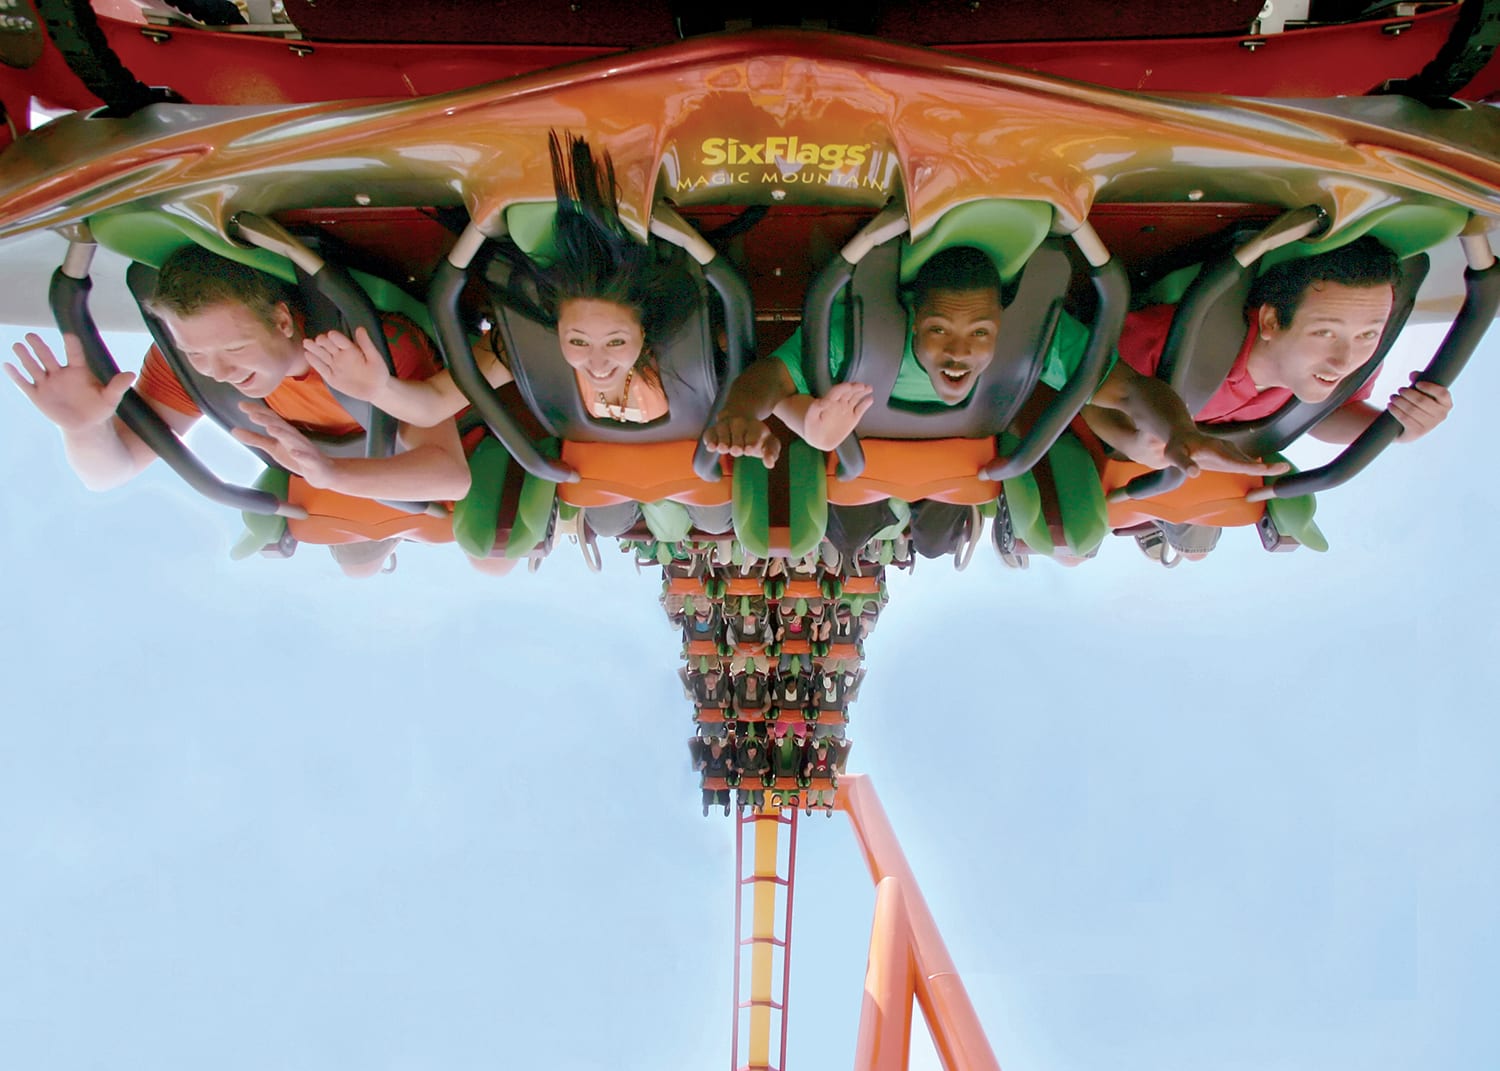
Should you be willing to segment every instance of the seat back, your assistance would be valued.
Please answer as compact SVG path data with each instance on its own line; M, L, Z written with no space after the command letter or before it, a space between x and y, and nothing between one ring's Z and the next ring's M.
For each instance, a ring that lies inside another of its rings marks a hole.
M198 372L180 352L165 325L148 306L156 290L157 268L136 262L127 269L127 283L156 346L179 382L203 414L227 431L238 428L259 432L259 428L240 408L240 403L250 400L230 385L212 379ZM334 329L348 331L347 323L329 303L299 288L299 297L305 304L305 330L310 336ZM345 435L307 434L329 456L360 456L366 453L369 437L364 430ZM354 424L368 429L375 420L376 410L368 404L329 389ZM386 420L382 438L388 435L393 446L396 422ZM385 445L384 452L373 456L388 456L391 447ZM368 444L377 451L385 444Z
M125 210L104 213L90 221L98 243L132 260L126 280L155 343L183 387L205 415L227 430L238 428L257 429L238 408L245 397L235 390L195 371L177 349L167 329L147 306L155 291L157 269L174 250L193 243L293 285L304 314L303 330L311 336L334 328L350 335L359 327L364 327L384 357L388 370L394 370L378 310L398 311L425 327L429 318L421 304L387 281L362 273L351 272L328 260L315 277L276 252L227 242L219 235L185 219L157 211ZM387 457L394 451L397 422L366 403L329 389L340 405L365 431L344 436L309 435L324 451L335 456Z
M868 383L874 388L874 402L856 430L860 438L901 439L983 438L1000 433L1010 424L1036 384L1067 290L1072 269L1060 243L1043 241L1051 221L1052 208L1044 203L995 201L965 205L947 214L929 233L913 245L898 236L869 251L854 267L852 279L843 292L846 360L840 380ZM911 313L902 299L901 285L912 280L923 263L943 249L963 245L978 247L990 256L1004 285L1015 291L1000 320L995 358L978 378L969 397L957 405L903 402L890 397L912 336ZM810 383L818 381L812 369L807 370Z
M1241 265L1230 253L1204 266L1185 292L1173 318L1157 373L1174 387L1191 412L1198 412L1222 385L1243 346L1247 330L1244 308L1256 276L1291 259L1330 251L1363 236L1374 236L1401 259L1402 274L1396 285L1394 308L1372 358L1322 403L1311 404L1292 399L1277 412L1259 420L1232 425L1217 425L1211 430L1254 454L1262 454L1283 448L1345 402L1374 374L1408 319L1430 264L1423 250L1457 235L1467 220L1467 213L1453 206L1415 203L1393 205L1370 213L1327 239L1303 239L1275 248L1250 265Z

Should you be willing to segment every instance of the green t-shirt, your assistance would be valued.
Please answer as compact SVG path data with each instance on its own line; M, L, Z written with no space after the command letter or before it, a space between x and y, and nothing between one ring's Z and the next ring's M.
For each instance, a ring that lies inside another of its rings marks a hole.
M1059 319L1041 370L1040 382L1055 390L1061 390L1080 364L1088 344L1089 330L1065 312ZM945 404L934 389L929 375L921 366L913 354L911 325L909 320L903 357L891 395L892 399L900 402ZM812 394L803 372L801 358L800 328L772 354L785 365L799 394ZM831 317L829 347L831 377L837 382L845 364L844 348L844 308L840 303L834 309ZM1101 376L1101 381L1113 366L1116 357L1112 354Z

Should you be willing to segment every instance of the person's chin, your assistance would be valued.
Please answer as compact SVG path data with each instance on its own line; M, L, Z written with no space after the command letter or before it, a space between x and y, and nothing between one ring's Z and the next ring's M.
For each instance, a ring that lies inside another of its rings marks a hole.
M1333 395L1339 384L1328 385L1315 381L1314 385L1303 388L1295 393L1296 398L1300 401L1307 404L1320 404L1328 400Z

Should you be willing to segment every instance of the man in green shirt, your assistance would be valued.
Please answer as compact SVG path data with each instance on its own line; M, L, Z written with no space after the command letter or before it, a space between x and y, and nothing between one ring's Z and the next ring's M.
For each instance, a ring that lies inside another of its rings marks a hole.
M1000 278L989 256L976 248L959 246L946 249L925 262L912 283L911 330L891 397L897 401L959 404L965 400L995 356L995 343L1002 314ZM764 421L773 414L817 450L832 450L852 431L873 402L871 387L857 382L837 383L824 398L812 397L801 368L801 340L799 332L769 356L753 363L732 385L724 408L703 439L717 453L760 458L768 468L775 465L781 446ZM1167 459L1193 475L1202 467L1226 471L1268 472L1264 465L1198 429L1171 388L1114 360L1091 400L1092 405L1122 411L1138 427L1152 429L1167 446ZM1043 362L1040 382L1059 390L1078 366L1088 341L1088 330L1066 315L1061 318ZM835 380L844 368L842 321L835 316L830 335L830 370Z

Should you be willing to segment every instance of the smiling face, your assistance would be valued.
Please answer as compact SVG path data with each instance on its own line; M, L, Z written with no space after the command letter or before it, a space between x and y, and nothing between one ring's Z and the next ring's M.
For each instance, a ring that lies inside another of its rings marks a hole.
M934 289L927 292L917 306L913 331L913 352L918 362L927 373L939 398L946 404L953 405L963 401L971 392L978 377L993 360L1001 312L999 292L992 288L978 289Z
M1325 401L1345 378L1371 359L1393 307L1393 291L1389 285L1352 286L1326 281L1312 284L1304 294L1289 325L1281 326L1271 305L1261 306L1256 317L1259 333L1246 368L1258 388L1282 387L1291 390L1300 401L1314 403Z
M266 398L288 377L305 374L309 369L304 355L300 330L285 303L276 303L269 325L244 304L225 302L206 307L187 316L163 310L159 313L183 357L203 376L231 385L249 398Z
M589 386L609 397L623 390L627 376L640 358L644 344L644 335L640 317L629 307L612 302L593 299L575 299L561 303L558 312L558 336L564 358Z

